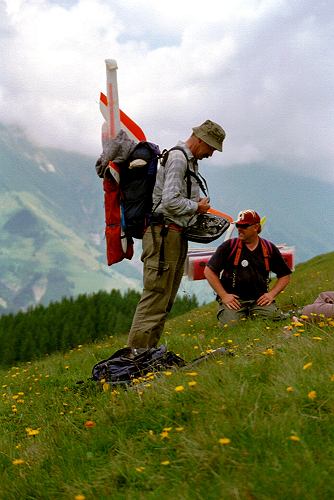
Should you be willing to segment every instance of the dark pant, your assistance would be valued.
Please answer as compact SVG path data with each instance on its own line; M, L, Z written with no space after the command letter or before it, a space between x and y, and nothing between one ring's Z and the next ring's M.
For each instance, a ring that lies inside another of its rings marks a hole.
M280 309L277 307L275 301L269 305L265 306L261 306L257 305L255 300L239 300L241 307L238 311L230 309L224 304L220 302L217 317L222 326L226 324L232 323L250 317L255 319L256 318L268 319L276 321L284 318L284 316Z
M143 240L143 252L141 258L144 264L144 277L143 275L144 288L134 316L128 339L128 345L133 348L150 347L155 347L158 343L163 331L168 314L171 309L178 291L184 270L184 263L186 258L188 247L188 242L183 237L181 232L169 227L167 235L162 239L160 226L151 226L144 235ZM162 243L164 246L164 262L159 274L159 264L160 250Z

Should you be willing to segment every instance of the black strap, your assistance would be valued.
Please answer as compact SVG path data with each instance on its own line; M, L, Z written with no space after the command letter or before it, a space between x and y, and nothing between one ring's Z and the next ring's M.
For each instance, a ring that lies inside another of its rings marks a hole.
M191 195L191 184L192 186L191 179L192 176L195 179L199 186L205 197L208 197L208 188L207 183L203 176L198 172L198 174L197 174L189 169L188 164L187 166L187 170L185 175L187 176L187 197L190 199ZM189 178L191 182L188 182Z
M187 198L190 199L191 197L191 189L192 185L191 176L195 179L199 186L205 197L208 197L208 188L207 183L204 177L198 172L198 174L189 169L189 160L188 156L186 152L183 148L179 146L175 146L169 150L163 150L161 157L161 165L164 166L168 159L169 153L174 150L178 150L183 153L187 161L187 167L185 175L187 186ZM158 205L154 208L156 209ZM161 201L160 199L159 205Z
M158 272L158 276L161 276L163 272L165 263L165 244L164 240L168 233L169 229L169 228L168 224L163 224L163 225L160 232L161 239L160 246L159 259Z

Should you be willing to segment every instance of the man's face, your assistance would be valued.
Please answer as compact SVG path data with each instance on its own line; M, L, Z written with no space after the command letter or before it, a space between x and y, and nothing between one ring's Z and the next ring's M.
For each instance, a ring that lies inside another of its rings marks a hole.
M202 140L198 138L198 142L194 156L197 158L195 159L201 160L204 158L208 158L212 156L215 150L216 149L207 144Z
M238 224L237 222L236 226L238 231L238 235L240 239L241 240L247 243L247 242L251 242L255 240L258 235L259 224L251 224L253 225L245 224Z

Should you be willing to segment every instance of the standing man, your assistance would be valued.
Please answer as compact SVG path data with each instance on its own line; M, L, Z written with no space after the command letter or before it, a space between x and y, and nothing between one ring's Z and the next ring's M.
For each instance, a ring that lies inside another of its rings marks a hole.
M291 271L285 262L277 247L272 243L258 237L261 230L260 216L253 210L244 210L239 213L238 219L235 223L240 238L228 240L218 247L205 268L204 274L209 283L216 293L219 306L217 317L222 325L250 316L254 316L276 320L284 318L283 314L275 304L275 297L286 288L290 280ZM269 291L269 276L271 271L277 275L277 281Z
M128 345L132 348L145 348L156 347L162 334L165 322L174 302L184 271L184 264L189 244L183 235L183 230L195 213L206 213L210 207L208 198L201 198L199 184L196 179L198 172L198 160L211 157L215 150L222 152L225 133L221 126L211 120L207 120L198 127L194 127L191 135L185 142L179 141L175 149L170 150L165 165L159 168L153 195L153 207L157 207L154 213L153 222L144 234L142 260L144 264L144 274L143 278L144 288L134 316L128 339Z

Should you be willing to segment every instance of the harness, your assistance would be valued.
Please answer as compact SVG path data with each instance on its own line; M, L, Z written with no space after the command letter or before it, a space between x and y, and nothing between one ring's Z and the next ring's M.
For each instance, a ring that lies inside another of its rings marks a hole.
M228 258L229 260L235 252L233 263L232 284L232 288L236 288L236 279L237 271L243 247L242 242L239 238L234 239L236 240L232 240L232 247L231 252ZM270 264L269 260L271 251L271 244L270 242L259 237L261 247L264 259L265 267L267 274L267 288L268 288L270 281L269 275L270 271Z

